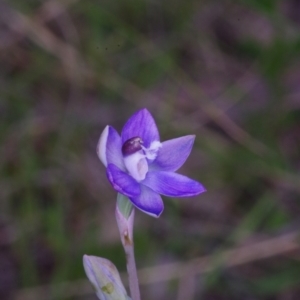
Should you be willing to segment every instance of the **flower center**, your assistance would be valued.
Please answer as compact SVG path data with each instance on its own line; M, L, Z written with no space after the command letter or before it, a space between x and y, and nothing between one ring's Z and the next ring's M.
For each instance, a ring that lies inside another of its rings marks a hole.
M132 177L138 181L142 181L145 178L148 171L148 164L144 154L142 146L143 142L141 138L139 137L134 137L130 139L129 139L123 144L122 148L122 152L124 160L124 164L125 164L127 170Z
M127 140L122 146L122 152L125 166L127 170L132 177L138 181L144 180L148 171L148 161L152 162L157 156L158 152L162 145L159 141L155 141L151 142L150 146L147 148L143 146L143 140L139 137L134 137Z
M159 150L162 146L162 144L158 141L154 141L150 144L149 148L144 148L146 147L141 146L144 151L145 155L146 156L148 160L153 161L157 156Z
M142 139L139 137L134 137L129 139L123 144L122 148L122 152L123 156L127 156L133 154L138 151L142 149L142 146L141 146L143 143Z

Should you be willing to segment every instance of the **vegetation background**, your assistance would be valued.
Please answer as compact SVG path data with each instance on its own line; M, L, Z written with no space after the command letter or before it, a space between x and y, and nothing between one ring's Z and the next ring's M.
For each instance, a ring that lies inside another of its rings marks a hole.
M300 202L300 0L188 0L115 0L0 0L0 251L0 299L33 300L89 300L97 299L84 274L82 263L83 254L102 256L114 262L123 275L125 268L125 258L119 239L114 214L116 194L106 180L105 171L96 154L96 144L105 125L110 124L119 130L131 114L143 107L148 108L156 119L163 140L188 134L197 134L195 146L190 157L180 172L198 180L207 187L208 193L188 199L165 199L165 211L158 220L140 212L136 213L135 237L137 264L140 270L142 300L191 299L218 300L237 299L300 300Z

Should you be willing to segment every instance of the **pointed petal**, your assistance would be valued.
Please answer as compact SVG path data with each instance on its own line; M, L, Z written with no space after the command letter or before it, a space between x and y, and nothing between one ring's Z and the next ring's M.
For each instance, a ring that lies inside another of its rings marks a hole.
M121 151L122 145L121 138L118 133L113 127L109 126L109 132L107 142L107 148L106 153L107 163L109 164L111 163L115 165L124 171L125 167L123 159L122 150Z
M118 167L113 164L108 164L106 172L107 176L108 179L115 190L126 196L130 197L134 197L138 196L141 192L140 186L139 183L128 174L119 169Z
M155 171L151 172L148 172L145 180L140 183L149 187L154 191L160 194L172 197L185 197L194 196L201 193L207 191L200 183L189 178L185 176L175 173L171 172L159 171Z
M171 171L173 172L179 169L184 163L190 154L194 141L196 135L189 135L178 138L173 139L163 142L161 147L158 152L157 157L149 167L153 170Z
M159 141L159 133L157 127L153 118L149 111L146 109L142 109L137 112L133 115L130 118L126 123L123 128L121 136L122 136L122 144L129 139L135 137L139 137L143 140L145 148L148 148L153 141Z
M100 160L104 165L105 167L107 166L106 151L107 140L108 138L109 126L106 126L101 134L96 148L97 154Z
M161 214L164 208L164 205L160 195L155 192L149 188L141 185L141 192L139 196L135 197L131 197L129 198L136 207L147 214L154 217L158 218Z
M125 170L123 159L122 150L121 152L122 144L121 139L118 133L114 128L110 126L106 126L100 137L97 147L97 152L98 156L105 166L106 166L111 163L117 166L122 170Z

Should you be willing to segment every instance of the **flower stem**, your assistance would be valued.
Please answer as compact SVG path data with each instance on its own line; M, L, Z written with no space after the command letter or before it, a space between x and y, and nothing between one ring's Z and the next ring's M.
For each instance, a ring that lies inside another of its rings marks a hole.
M137 273L134 253L133 232L134 215L135 213L134 209L128 199L124 197L120 196L118 198L116 209L116 218L120 234L122 244L126 255L127 263L127 270L129 278L129 283L130 293L133 300L140 300L140 294Z
M132 244L124 247L125 252L127 260L127 270L129 278L129 282L130 292L132 299L133 300L140 300L140 294L138 280L136 266L134 253L134 249L133 242Z

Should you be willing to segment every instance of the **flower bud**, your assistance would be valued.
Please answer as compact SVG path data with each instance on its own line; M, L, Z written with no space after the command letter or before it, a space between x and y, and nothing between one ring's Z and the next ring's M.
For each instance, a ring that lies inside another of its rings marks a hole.
M101 300L128 300L130 299L127 295L126 291L121 281L118 271L113 263L106 259L100 257L84 255L83 258L83 263L86 274L88 278L94 287L95 288L97 297Z

